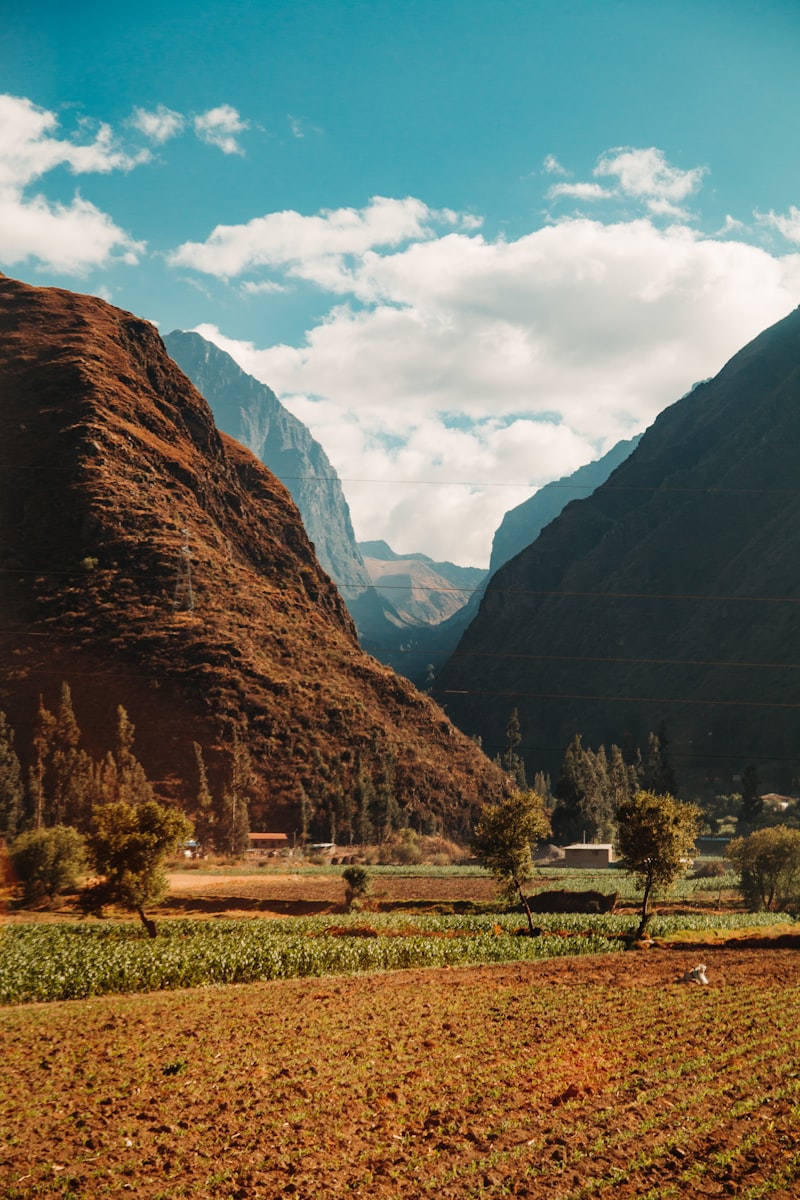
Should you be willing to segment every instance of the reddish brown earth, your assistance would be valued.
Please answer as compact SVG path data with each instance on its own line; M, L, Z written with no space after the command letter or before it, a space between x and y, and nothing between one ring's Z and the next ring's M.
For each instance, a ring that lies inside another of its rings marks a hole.
M393 764L395 793L413 819L435 815L445 829L465 832L479 804L500 791L505 778L431 699L360 650L352 622L331 580L322 572L288 491L247 450L216 430L209 406L168 356L155 327L96 298L49 288L32 288L0 275L0 704L16 731L18 752L27 757L39 693L55 708L62 679L68 681L88 749L99 759L113 743L117 706L123 703L136 727L136 751L161 794L190 804L198 791L193 741L202 746L217 795L229 769L232 729L236 728L251 750L258 785L250 814L252 829L297 830L301 785L317 812L324 815L337 797L350 795L359 770L374 778ZM195 600L193 612L173 606L186 538Z
M657 951L494 967L402 972L382 976L305 980L23 1007L0 1012L4 1052L4 1086L0 1114L6 1138L0 1159L0 1187L7 1200L35 1197L190 1197L271 1200L279 1196L336 1200L340 1197L527 1197L531 1200L578 1200L597 1195L637 1200L685 1195L794 1198L800 1186L799 1098L800 956L795 950L749 951L704 949L708 987L676 982L698 959L697 951Z

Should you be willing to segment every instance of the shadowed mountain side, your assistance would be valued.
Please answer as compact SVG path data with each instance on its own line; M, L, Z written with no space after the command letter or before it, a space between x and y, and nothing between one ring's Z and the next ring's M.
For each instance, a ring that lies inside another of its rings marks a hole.
M320 564L337 584L365 645L382 639L388 623L392 628L403 623L388 600L375 591L355 539L349 508L338 477L322 446L313 438L307 427L284 407L270 388L243 371L231 356L195 332L172 331L163 340L170 355L208 401L218 427L249 448L287 487L299 510Z
M504 786L502 776L472 743L451 726L435 703L360 650L350 617L331 579L321 570L288 491L250 452L216 430L209 406L168 356L154 326L93 297L27 286L0 276L0 699L22 747L28 745L39 695L54 704L62 678L68 680L88 746L97 755L112 744L117 704L124 704L136 727L136 750L161 793L184 801L196 792L193 740L202 745L217 789L228 769L233 728L248 741L257 780L252 826L296 830L302 787L315 803L334 793L347 797L358 770L384 778L393 773L395 794L414 823L433 819L450 831L465 830L478 804ZM189 604L187 562L194 601Z
M666 721L678 780L720 791L732 790L733 778L751 759L758 765L762 784L781 791L796 774L799 760L800 668L796 631L800 599L800 488L800 310L795 311L744 348L718 375L663 412L628 459L589 498L571 503L534 543L499 570L490 581L479 612L437 682L436 694L463 730L481 735L489 755L501 745L510 709L518 707L528 768L556 768L567 742L577 730L589 744L623 740L627 730L638 740Z
M570 475L543 486L530 498L506 513L494 536L489 570L490 576L506 562L535 541L542 529L559 515L572 499L583 499L607 479L613 470L628 457L640 440L641 434L633 438L618 443L604 456L579 468Z

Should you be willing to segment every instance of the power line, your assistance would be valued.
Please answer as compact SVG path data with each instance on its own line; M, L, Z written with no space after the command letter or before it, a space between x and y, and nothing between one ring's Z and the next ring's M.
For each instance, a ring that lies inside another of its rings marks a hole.
M527 481L489 481L447 480L349 476L300 474L296 475L280 474L261 460L256 460L281 482L315 482L372 484L394 486L466 487L474 489L533 488L538 493L546 488L591 493L598 492L632 493L653 492L683 495L774 495L800 496L800 488L752 488L711 486L707 487L670 487L659 483L631 485L610 484L606 482L599 484L584 484L556 481L535 482ZM49 464L0 464L0 471L25 471L69 473L82 465L94 466L97 461L93 458L84 464L79 461L67 465Z
M759 708L800 709L800 702L765 701L755 700L696 699L668 697L626 696L614 696L595 694L509 691L497 691L485 689L439 689L433 688L435 696L474 696L519 699L571 700L641 704L668 704L704 707L736 707Z

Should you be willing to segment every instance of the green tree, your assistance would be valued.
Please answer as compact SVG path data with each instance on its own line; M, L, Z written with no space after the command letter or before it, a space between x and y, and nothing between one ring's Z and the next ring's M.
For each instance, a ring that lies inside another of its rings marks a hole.
M14 748L14 733L7 721L6 714L0 711L0 835L13 839L22 822L24 802L24 789L21 766Z
M502 769L510 776L515 788L523 791L527 789L527 784L524 760L518 751L522 740L518 711L515 706L511 711L506 731L506 746L498 761Z
M648 736L647 750L644 763L642 785L645 790L658 794L673 795L677 792L674 773L668 757L668 741L665 724L661 722L658 733L651 732Z
M524 792L515 792L497 803L485 805L481 810L472 838L472 848L475 855L492 874L510 898L517 893L527 916L530 934L534 929L532 915L523 887L534 872L530 846L549 836L550 826L541 797L530 789Z
M230 765L227 786L223 789L221 818L217 825L217 848L232 857L237 857L246 853L250 845L249 806L253 782L252 766L248 748L237 728L233 727L231 736Z
M47 823L66 824L85 831L89 822L93 796L94 763L90 755L80 747L81 733L74 711L70 687L65 680L61 686L59 705L50 738L50 750L46 773L46 797Z
M742 787L741 794L741 803L737 818L736 832L741 836L745 836L753 831L758 824L763 814L764 804L761 796L757 769L754 764L750 763L743 769L741 780Z
M380 757L374 782L374 798L372 820L377 842L381 844L390 839L393 832L401 827L403 823L402 815L395 791L395 778L396 760L391 750L385 750Z
M136 805L121 800L96 806L93 811L91 828L88 837L89 850L95 870L103 879L85 890L83 897L84 910L100 914L104 907L112 904L137 913L149 935L155 938L156 924L145 915L144 908L158 901L165 893L167 886L164 859L179 843L191 836L192 824L182 812L149 799Z
M137 805L154 800L153 790L142 765L133 752L135 736L135 728L124 707L120 705L117 710L117 735L114 755L117 773L117 800L128 804Z
M25 899L29 901L37 899L46 894L51 900L58 894L77 885L86 866L86 848L84 839L76 829L67 826L57 825L48 828L34 829L21 833L10 846L9 855L15 876L23 886Z
M556 790L557 800L553 815L553 835L561 842L583 839L590 841L611 841L614 833L614 813L611 799L605 750L602 746L596 753L582 746L581 736L576 733L565 753Z
M305 846L309 840L310 827L313 812L311 802L305 789L301 782L298 786L299 792L300 822L300 838L301 846Z
M207 850L214 840L214 826L215 822L214 799L210 789L202 749L199 743L193 741L198 780L193 819L195 835L201 849Z
M702 824L702 813L693 805L682 803L669 794L658 795L642 789L620 805L618 811L618 844L629 874L634 875L643 895L640 924L635 937L640 938L644 933L650 918L649 904L654 888L668 888L685 868L687 859L693 855L695 841Z
M727 856L740 873L740 889L744 899L751 911L768 910L783 910L796 902L800 896L800 830L779 826L757 830L746 837L735 838L727 847Z
M33 806L33 827L39 830L46 822L46 774L47 766L52 750L52 739L56 724L56 718L45 705L41 694L40 694L33 736L34 761L29 771L29 789Z

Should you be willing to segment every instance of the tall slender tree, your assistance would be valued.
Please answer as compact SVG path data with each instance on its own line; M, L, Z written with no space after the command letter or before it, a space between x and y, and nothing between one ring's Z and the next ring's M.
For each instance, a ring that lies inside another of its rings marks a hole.
M0 712L0 833L10 839L14 837L21 827L23 818L24 798L24 788L20 762L14 748L14 732L8 723L5 712Z

